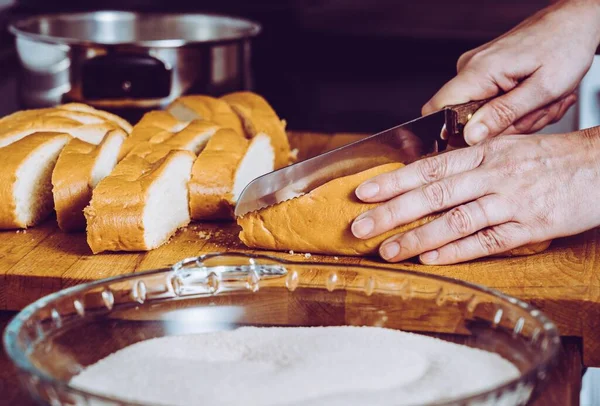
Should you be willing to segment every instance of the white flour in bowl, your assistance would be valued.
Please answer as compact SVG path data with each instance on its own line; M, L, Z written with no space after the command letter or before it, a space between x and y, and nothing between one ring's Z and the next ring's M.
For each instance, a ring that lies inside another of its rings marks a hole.
M125 348L88 367L71 381L72 386L88 391L138 402L165 405L256 406L343 405L414 405L473 394L494 387L519 376L517 368L499 355L425 336L388 329L369 327L264 328L244 327L234 330L184 336L165 337L144 341Z

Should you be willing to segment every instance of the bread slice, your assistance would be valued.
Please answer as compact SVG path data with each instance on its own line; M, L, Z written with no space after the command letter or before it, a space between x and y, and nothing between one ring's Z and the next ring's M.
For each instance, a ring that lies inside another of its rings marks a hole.
M210 121L224 128L228 128L232 129L241 135L245 135L240 119L228 104L222 100L208 96L200 95L192 95L190 96L182 96L177 99L167 107L167 111L180 121L188 121L197 120Z
M353 219L377 205L363 203L356 198L355 189L363 182L377 175L400 168L402 164L392 163L377 167L352 175L333 180L301 196L255 212L249 213L238 219L238 223L242 228L239 238L249 247L283 251L292 251L336 255L375 255L381 243L386 239L396 234L408 231L439 217L442 213L428 216L412 223L398 227L380 236L364 240L354 237L350 229ZM532 244L511 251L503 255L526 255L544 251L549 245L549 241L538 244Z
M111 113L101 110L96 109L90 106L80 103L68 103L57 107L59 109L68 110L78 112L88 113L92 115L98 116L116 125L122 129L128 134L132 132L132 125L126 120L121 117Z
M190 222L188 185L197 151L201 150L209 137L206 130L213 125L209 123L193 122L180 132L175 134L158 131L146 141L135 146L130 152L115 168L111 174L102 180L94 190L89 206L84 209L88 244L94 253L106 251L144 251L153 249L165 243L177 230Z
M143 145L148 142L153 144L164 143L168 140L167 144L171 145L175 149L181 148L193 151L197 153L201 150L211 136L216 132L219 127L215 124L210 122L196 120L183 122L178 120L169 113L162 111L152 111L144 115L140 121L134 128L130 136L125 141L119 156L121 159L131 152L136 146ZM187 145L188 141L198 144L195 146Z
M2 169L0 173L0 229L26 228L37 224L46 218L52 211L53 206L51 176L60 153L71 138L68 134L52 133L38 133L14 142L7 146L0 148L0 162L2 162Z
M67 133L77 138L98 145L109 131L117 130L126 135L131 127L126 121L109 113L94 109L88 106L77 104L70 104L53 108L20 111L0 119L0 147L10 144L36 132L54 132Z
M180 150L169 151L165 157L155 160L158 154L138 155L130 155L118 164L111 175L102 180L94 190L90 204L84 211L87 222L87 242L94 254L105 251L145 251L153 249L165 243L178 229L187 225L190 221L187 183L189 182L191 171L195 156L192 152Z
M91 144L76 138L72 139L61 152L52 176L54 204L60 229L66 232L85 230L85 218L82 211L88 204L92 195L92 191L101 180L110 174L117 163L117 158L125 137L122 131L110 131L99 145Z
M250 92L237 92L223 96L221 99L228 103L242 121L247 137L252 138L260 134L265 134L269 136L276 154L275 170L288 165L295 160L295 155L291 152L288 138L285 129L285 122L280 119L272 108L265 99L258 95Z
M173 116L167 112L163 111L150 111L144 115L138 123L134 126L130 136L125 141L121 150L119 157L121 159L127 155L135 146L141 143L146 142L151 138L157 135L158 132L176 133L187 126L189 121L184 122L178 120Z
M233 211L238 198L246 185L254 179L273 170L274 164L274 152L268 136L262 134L249 141L243 136L230 129L220 129L210 140L207 145L194 164L192 171L192 177L189 185L190 193L190 211L193 220L201 220L234 219Z

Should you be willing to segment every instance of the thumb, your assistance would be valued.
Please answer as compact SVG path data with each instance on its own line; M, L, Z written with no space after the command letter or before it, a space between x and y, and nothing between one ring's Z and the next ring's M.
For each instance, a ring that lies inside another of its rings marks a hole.
M448 106L466 103L471 101L487 99L498 94L500 90L498 86L492 81L488 79L487 75L483 75L476 71L472 70L463 69L452 79L445 84L422 108L422 114L425 115L442 109Z
M465 140L469 145L474 145L486 139L500 134L529 113L545 106L554 99L535 78L529 78L519 84L519 85L508 92L494 99L487 103L478 110L467 123L464 130Z

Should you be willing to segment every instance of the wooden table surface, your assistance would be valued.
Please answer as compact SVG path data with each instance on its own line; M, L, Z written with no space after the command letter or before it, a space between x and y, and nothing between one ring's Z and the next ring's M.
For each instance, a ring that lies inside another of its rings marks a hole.
M302 254L277 253L249 250L237 238L239 228L233 223L194 223L178 233L168 244L147 253L112 253L92 255L83 233L65 234L59 231L53 218L39 226L25 231L0 231L0 310L19 310L36 299L66 287L87 281L167 266L187 257L213 252L236 252L266 253L286 259L343 263L387 265L376 258L333 257L316 255L307 260ZM569 336L581 343L583 363L587 366L600 366L600 236L597 229L577 236L554 241L549 250L541 254L525 257L481 260L453 266L425 266L410 262L389 266L448 276L491 287L529 302L541 309L557 324L563 336ZM292 145L300 150L299 158L303 159L355 140L361 136L348 134L323 134L295 132L290 134ZM582 369L571 368L567 373L577 375ZM568 362L577 364L579 359L568 356ZM573 353L573 348L569 347L569 354Z

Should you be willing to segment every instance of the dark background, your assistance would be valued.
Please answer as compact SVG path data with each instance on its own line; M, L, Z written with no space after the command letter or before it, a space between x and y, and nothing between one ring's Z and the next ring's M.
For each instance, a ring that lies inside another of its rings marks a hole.
M496 37L549 3L544 0L529 1L517 0L496 1L492 0L447 1L439 0L405 1L381 0L259 0L255 1L233 0L206 1L156 0L83 1L79 0L20 0L10 13L12 17L26 14L103 9L181 12L190 11L206 11L240 16L256 20L263 25L263 31L253 45L253 69L255 77L255 90L265 96L288 122L290 128L295 130L374 132L400 123L418 116L422 105L455 73L455 63L461 53Z

